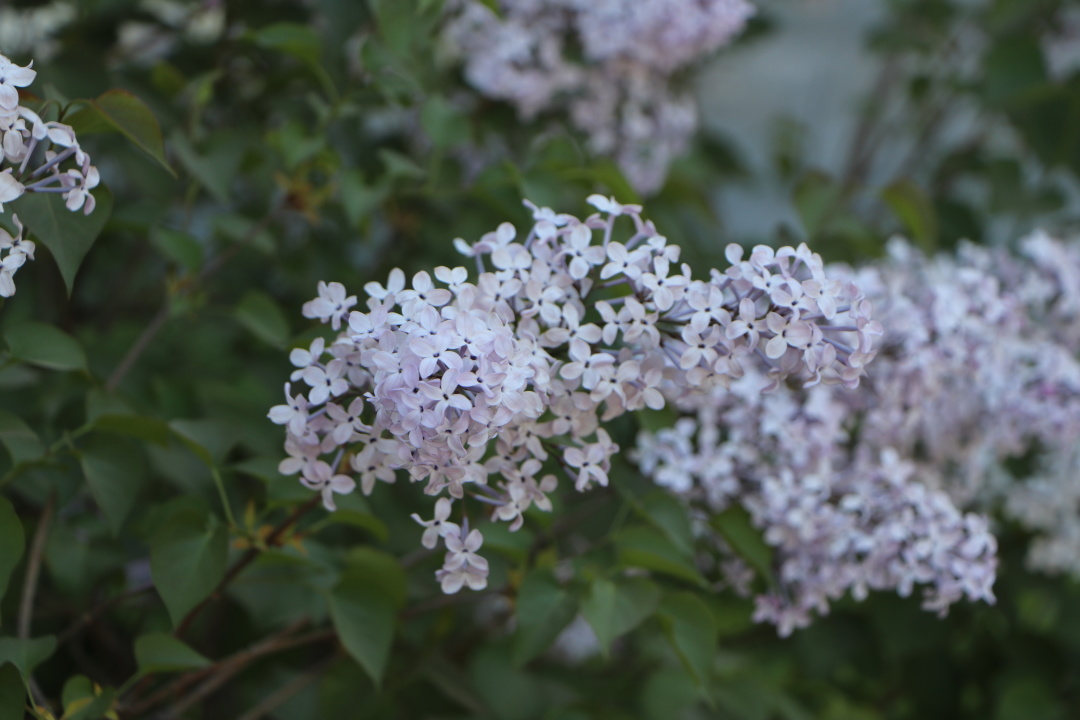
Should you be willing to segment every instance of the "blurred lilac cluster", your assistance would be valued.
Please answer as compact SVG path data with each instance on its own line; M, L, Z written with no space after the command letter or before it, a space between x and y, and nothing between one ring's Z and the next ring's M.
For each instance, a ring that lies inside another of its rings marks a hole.
M457 249L477 262L475 277L461 267L416 273L408 286L401 270L392 271L386 284L367 283L364 311L340 283L320 283L319 297L304 305L304 314L330 324L340 334L329 344L320 338L308 348L292 351L293 381L308 388L298 394L286 383L285 403L270 410L270 418L288 430L281 472L295 474L333 510L335 493L371 492L378 481L393 482L399 469L438 499L433 520L416 519L425 527L421 543L432 549L442 540L449 552L439 578L446 593L486 585L487 564L477 553L484 539L469 527L465 497L473 498L516 531L529 507L551 510L549 495L559 482L548 466L569 476L578 490L609 483L610 458L619 450L602 424L628 411L663 408L667 397L705 396L750 372L778 386L791 375L808 384L835 383L856 387L874 353L871 343L882 331L858 286L827 277L820 257L806 248L756 248L745 261L738 245L728 247L729 269L695 281L687 264L678 265L680 250L641 217L641 208L594 195L588 201L600 211L583 220L532 205L534 225L522 239L508 222L471 245L457 239Z
M648 195L661 188L671 161L684 151L698 121L693 98L672 88L672 74L724 46L742 30L755 8L744 0L500 0L498 14L480 0L451 0L445 5L448 19L441 37L463 64L467 81L485 96L511 103L526 121L547 110L565 111L573 125L585 134L592 153L614 157L635 188Z
M985 516L961 512L961 508L989 511L997 506L1037 534L1027 558L1034 568L1080 573L1080 250L1039 232L1021 241L1020 256L967 244L954 256L928 257L900 240L891 242L887 260L856 272L830 266L829 276L855 282L866 293L885 329L872 376L853 393L823 385L806 388L785 384L766 396L757 392L767 381L747 374L726 393L679 398L681 408L691 414L671 429L641 436L637 452L643 468L659 482L717 512L736 502L746 508L775 551L775 587L757 598L757 618L776 623L783 634L808 623L812 612L826 613L830 601L848 592L859 598L869 589L895 589L906 596L916 583L925 585L926 607L940 611L961 598L992 600L996 543ZM726 564L744 573L737 559Z

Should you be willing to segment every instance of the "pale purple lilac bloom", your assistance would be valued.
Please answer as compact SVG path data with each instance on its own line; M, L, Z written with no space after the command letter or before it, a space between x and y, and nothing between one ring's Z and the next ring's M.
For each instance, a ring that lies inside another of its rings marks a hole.
M905 595L921 584L927 608L942 611L962 597L992 601L996 542L984 513L997 508L1035 533L1027 558L1032 568L1080 576L1080 272L1080 249L1039 232L1020 241L1020 255L966 244L954 255L928 257L902 241L892 241L886 260L857 271L828 267L831 280L856 282L886 330L878 342L873 374L853 392L822 384L808 388L781 383L772 394L758 395L757 387L766 381L748 373L725 393L680 396L677 402L689 415L671 429L639 437L638 460L654 479L711 513L737 503L746 508L775 553L775 588L757 596L757 618L775 623L783 634L802 626L846 592L860 599L868 589L893 589ZM733 555L726 565L744 576L750 569Z
M319 297L304 306L305 315L342 328L330 346L319 340L289 355L296 369L285 389L286 403L273 408L268 416L287 430L282 473L296 473L332 507L334 493L351 491L357 484L365 495L403 470L438 500L435 521L423 521L425 547L442 539L451 552L439 577L445 591L481 587L487 568L477 553L482 541L478 530L467 531L466 497L490 508L493 517L517 529L530 506L549 512L557 478L544 464L557 465L578 491L609 483L611 457L620 450L602 424L628 411L663 408L667 397L706 396L752 370L776 386L791 376L811 385L823 382L858 387L880 326L868 318L869 306L854 283L837 284L832 319L826 318L810 293L793 289L829 285L820 259L806 248L755 249L747 261L736 246L727 251L733 266L699 281L679 259L679 246L668 244L636 206L593 195L588 201L602 211L582 220L531 205L535 223L523 237L507 222L472 245L458 239L454 245L478 265L472 281L464 267L416 273L409 284L401 270L392 271L386 284L367 283L365 311L351 309L357 301L340 284L319 283ZM606 249L617 243L626 251L615 268ZM601 274L607 301L595 300ZM449 522L452 508L462 514L461 526ZM755 326L753 338L736 323ZM302 382L310 389L294 395Z
M715 51L741 32L755 8L745 0L499 0L499 15L477 0L449 0L446 4L446 20L441 39L463 63L466 80L483 95L511 103L525 121L548 111L565 111L574 126L585 134L592 153L614 157L636 189L646 194L658 191L674 158L683 152L697 126L697 111L691 95L673 89L673 74Z

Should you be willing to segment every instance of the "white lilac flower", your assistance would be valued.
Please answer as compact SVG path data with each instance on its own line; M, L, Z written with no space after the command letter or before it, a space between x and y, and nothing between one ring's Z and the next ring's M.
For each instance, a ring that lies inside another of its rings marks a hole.
M482 590L487 586L488 561L475 553L482 546L483 538L479 530L474 529L466 535L463 528L460 534L447 534L444 539L448 552L442 569L436 572L444 593L453 595L466 585L473 590Z
M451 513L452 505L451 500L445 497L439 499L436 504L434 518L429 521L425 521L418 515L414 513L411 517L418 523L426 528L423 534L421 543L425 548L434 549L438 542L439 538L445 538L452 535L459 536L461 531L459 525L448 521Z
M19 106L19 97L17 88L30 86L36 76L36 71L31 69L32 63L24 68L13 63L6 57L0 55L0 111L10 113L16 111Z
M334 282L328 283L320 282L318 287L319 297L305 304L303 308L304 317L329 320L334 331L340 329L342 320L349 314L349 309L356 304L357 300L356 296L346 296L345 287L340 283Z
M775 383L791 374L806 382L837 383L864 370L850 360L859 351L863 362L871 356L848 309L859 298L857 286L845 285L832 321L808 300L800 307L773 304L766 294L747 310L781 319L740 334L728 333L731 315L767 277L791 283L827 281L819 261L790 262L797 250L767 258L760 253L734 273L710 273L711 281L692 281L689 266L670 272L680 253L639 216L642 208L595 196L590 202L604 210L583 220L532 205L534 224L524 238L506 222L462 250L482 267L486 255L497 269L471 276L463 267L416 273L409 288L401 270L392 271L386 285L366 284L368 313L348 309L356 303L342 285L319 283L319 297L304 306L304 313L340 329L334 342L318 340L289 354L294 370L285 388L286 402L271 409L269 418L286 429L284 472L323 492L328 504L346 485L342 478L348 471L365 495L379 482L393 482L399 469L436 501L436 520L424 521L423 545L433 548L442 537L450 553L438 577L445 591L483 587L487 569L477 553L483 540L478 531L446 534L455 503L479 501L492 509L492 517L518 530L530 508L549 512L556 479L543 471L545 461L559 461L578 490L610 483L611 457L620 451L602 425L627 412L663 408L671 399L703 393L743 376L741 362L756 361ZM778 360L750 350L759 337L816 352L813 367L786 353ZM621 272L608 274L605 301L594 300L591 292L611 259L623 258ZM630 237L613 239L616 219L628 217L634 229ZM811 328L805 342L789 325ZM859 319L869 322L869 309L859 304ZM303 382L308 389L294 395L291 384ZM584 321L596 312L602 324Z

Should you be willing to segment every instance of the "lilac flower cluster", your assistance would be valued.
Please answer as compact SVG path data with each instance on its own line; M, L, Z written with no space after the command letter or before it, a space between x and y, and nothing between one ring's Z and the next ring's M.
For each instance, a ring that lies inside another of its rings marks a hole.
M526 121L549 109L566 110L573 124L586 135L592 153L614 156L634 186L643 193L654 193L662 184L671 161L684 150L697 122L695 105L689 95L672 90L672 74L721 47L742 30L754 7L744 0L500 0L498 14L478 0L452 0L446 4L447 20L442 39L464 63L466 80L484 95L511 103Z
M890 318L897 320L881 377L875 376L876 399L862 398L859 410L865 418L867 442L892 446L918 462L920 475L930 486L943 488L960 504L989 507L1002 503L1004 513L1037 533L1027 555L1032 568L1080 575L1080 455L1080 249L1039 232L1021 240L1019 256L971 245L962 247L956 257L925 258L904 244L894 244L874 292Z
M490 506L493 517L519 529L530 506L549 511L558 477L544 468L558 465L579 490L609 483L610 459L619 449L601 424L628 411L663 408L666 397L705 396L754 368L776 384L793 375L808 383L833 382L856 387L874 353L871 343L882 327L870 318L870 306L855 284L834 281L824 275L822 259L807 248L756 248L745 261L738 245L727 248L732 267L695 281L687 264L677 265L681 251L641 217L641 208L594 195L588 201L600 211L582 220L529 204L535 223L523 239L508 222L471 245L459 239L454 245L478 264L474 280L462 266L417 273L408 286L401 270L392 271L386 284L367 283L366 312L340 283L319 284L319 297L304 305L304 314L330 324L339 334L329 346L322 338L292 353L292 383L303 383L308 390L297 393L286 383L286 402L271 409L269 417L288 430L281 472L295 474L333 510L335 493L372 492L377 482L393 482L399 469L437 498L433 520L416 519L424 528L422 545L433 549L442 539L449 553L438 576L445 592L485 586L488 565L477 552L484 541L478 529L470 530L463 500L468 496ZM616 229L631 231L627 240L616 240ZM460 523L449 520L457 506L463 515Z
M996 569L996 544L983 516L961 513L947 495L918 481L915 465L890 448L850 448L856 420L846 396L870 394L868 382L860 392L838 391L827 385L795 389L785 385L768 394L759 392L766 379L747 372L727 393L681 399L680 408L696 415L680 419L674 428L640 436L635 456L640 465L656 482L700 503L707 512L719 512L736 503L745 508L775 554L771 588L756 597L755 620L773 622L783 636L809 624L813 612L827 614L830 602L849 592L861 601L869 590L894 589L906 597L916 584L925 584L925 607L941 611L960 598L994 600L991 589ZM750 569L719 543L726 570L739 577Z
M967 244L954 256L927 257L903 242L892 241L886 261L857 271L830 267L829 276L858 282L888 331L882 338L873 376L855 392L838 392L824 385L801 389L784 383L768 396L756 392L767 380L744 375L725 395L680 397L679 405L690 414L673 429L640 437L639 461L655 480L715 511L736 502L746 508L776 554L776 589L759 596L757 618L776 623L783 634L808 623L812 612L827 612L829 601L849 592L859 598L869 589L893 588L906 595L914 584L926 584L926 606L940 611L961 598L992 600L996 544L985 517L958 509L992 510L997 506L1037 534L1027 557L1033 568L1080 573L1080 249L1038 233L1021 242L1021 257ZM746 573L735 559L727 566Z
M7 165L0 172L0 214L5 203L12 202L28 192L62 193L68 210L82 210L86 215L93 211L95 200L89 191L99 183L98 172L81 148L71 127L58 122L45 122L33 111L20 105L18 88L30 86L37 73L29 67L18 66L0 54L0 166ZM22 239L22 226L17 217L12 217L18 231L15 237L0 229L0 250L5 251L0 268L0 296L9 297L15 293L14 274L27 258L33 259L34 243ZM45 149L42 165L31 168L31 161L39 147ZM61 165L72 157L76 166L62 172Z

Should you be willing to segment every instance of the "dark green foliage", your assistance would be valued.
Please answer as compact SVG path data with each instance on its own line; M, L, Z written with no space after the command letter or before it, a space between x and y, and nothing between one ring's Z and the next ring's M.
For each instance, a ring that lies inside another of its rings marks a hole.
M204 39L177 30L135 0L81 2L51 61L36 60L36 90L75 129L103 175L93 214L69 213L58 195L27 195L4 209L18 214L40 249L0 314L0 720L22 718L27 703L45 701L56 718L208 717L347 718L623 719L628 718L848 719L1067 718L1080 716L1080 590L1073 581L1027 573L1020 562L1028 537L1002 527L1003 562L996 606L961 606L940 620L919 610L917 597L839 601L832 614L786 640L750 620L753 610L707 562L706 526L772 585L781 571L760 531L738 506L700 522L683 502L647 483L625 457L637 428L670 425L670 411L621 419L611 433L624 450L608 488L580 496L562 479L553 514L530 511L520 532L477 516L492 567L488 590L443 597L433 576L441 558L421 549L413 512L430 518L430 499L407 481L339 499L332 516L294 479L277 473L284 433L265 418L290 371L288 351L330 334L300 316L320 280L343 282L352 294L397 266L408 272L461 262L451 242L529 219L521 197L580 216L591 192L640 201L611 160L591 157L563 122L522 122L505 105L474 96L434 49L441 0L221 3L230 32ZM896 69L866 107L847 170L809 166L797 123L780 124L771 147L748 148L736 138L700 137L645 212L697 268L720 266L725 243L806 240L828 260L873 258L894 231L930 250L952 248L961 238L995 243L1040 223L1066 231L1080 224L1073 196L1080 177L1080 69L1051 73L1045 42L1075 32L1076 2L899 0L887 3L869 46ZM769 184L772 197L789 197L788 222L765 237L728 237L713 201L718 191ZM164 39L159 52L119 47L118 27L140 21ZM764 5L744 40L749 45L789 31ZM595 632L598 651L578 658L558 639L567 626ZM747 158L771 157L774 178L761 177ZM896 138L906 138L900 161L881 150ZM976 116L958 136L950 122ZM502 148L490 161L475 162L489 147ZM740 62L737 46L721 62Z

